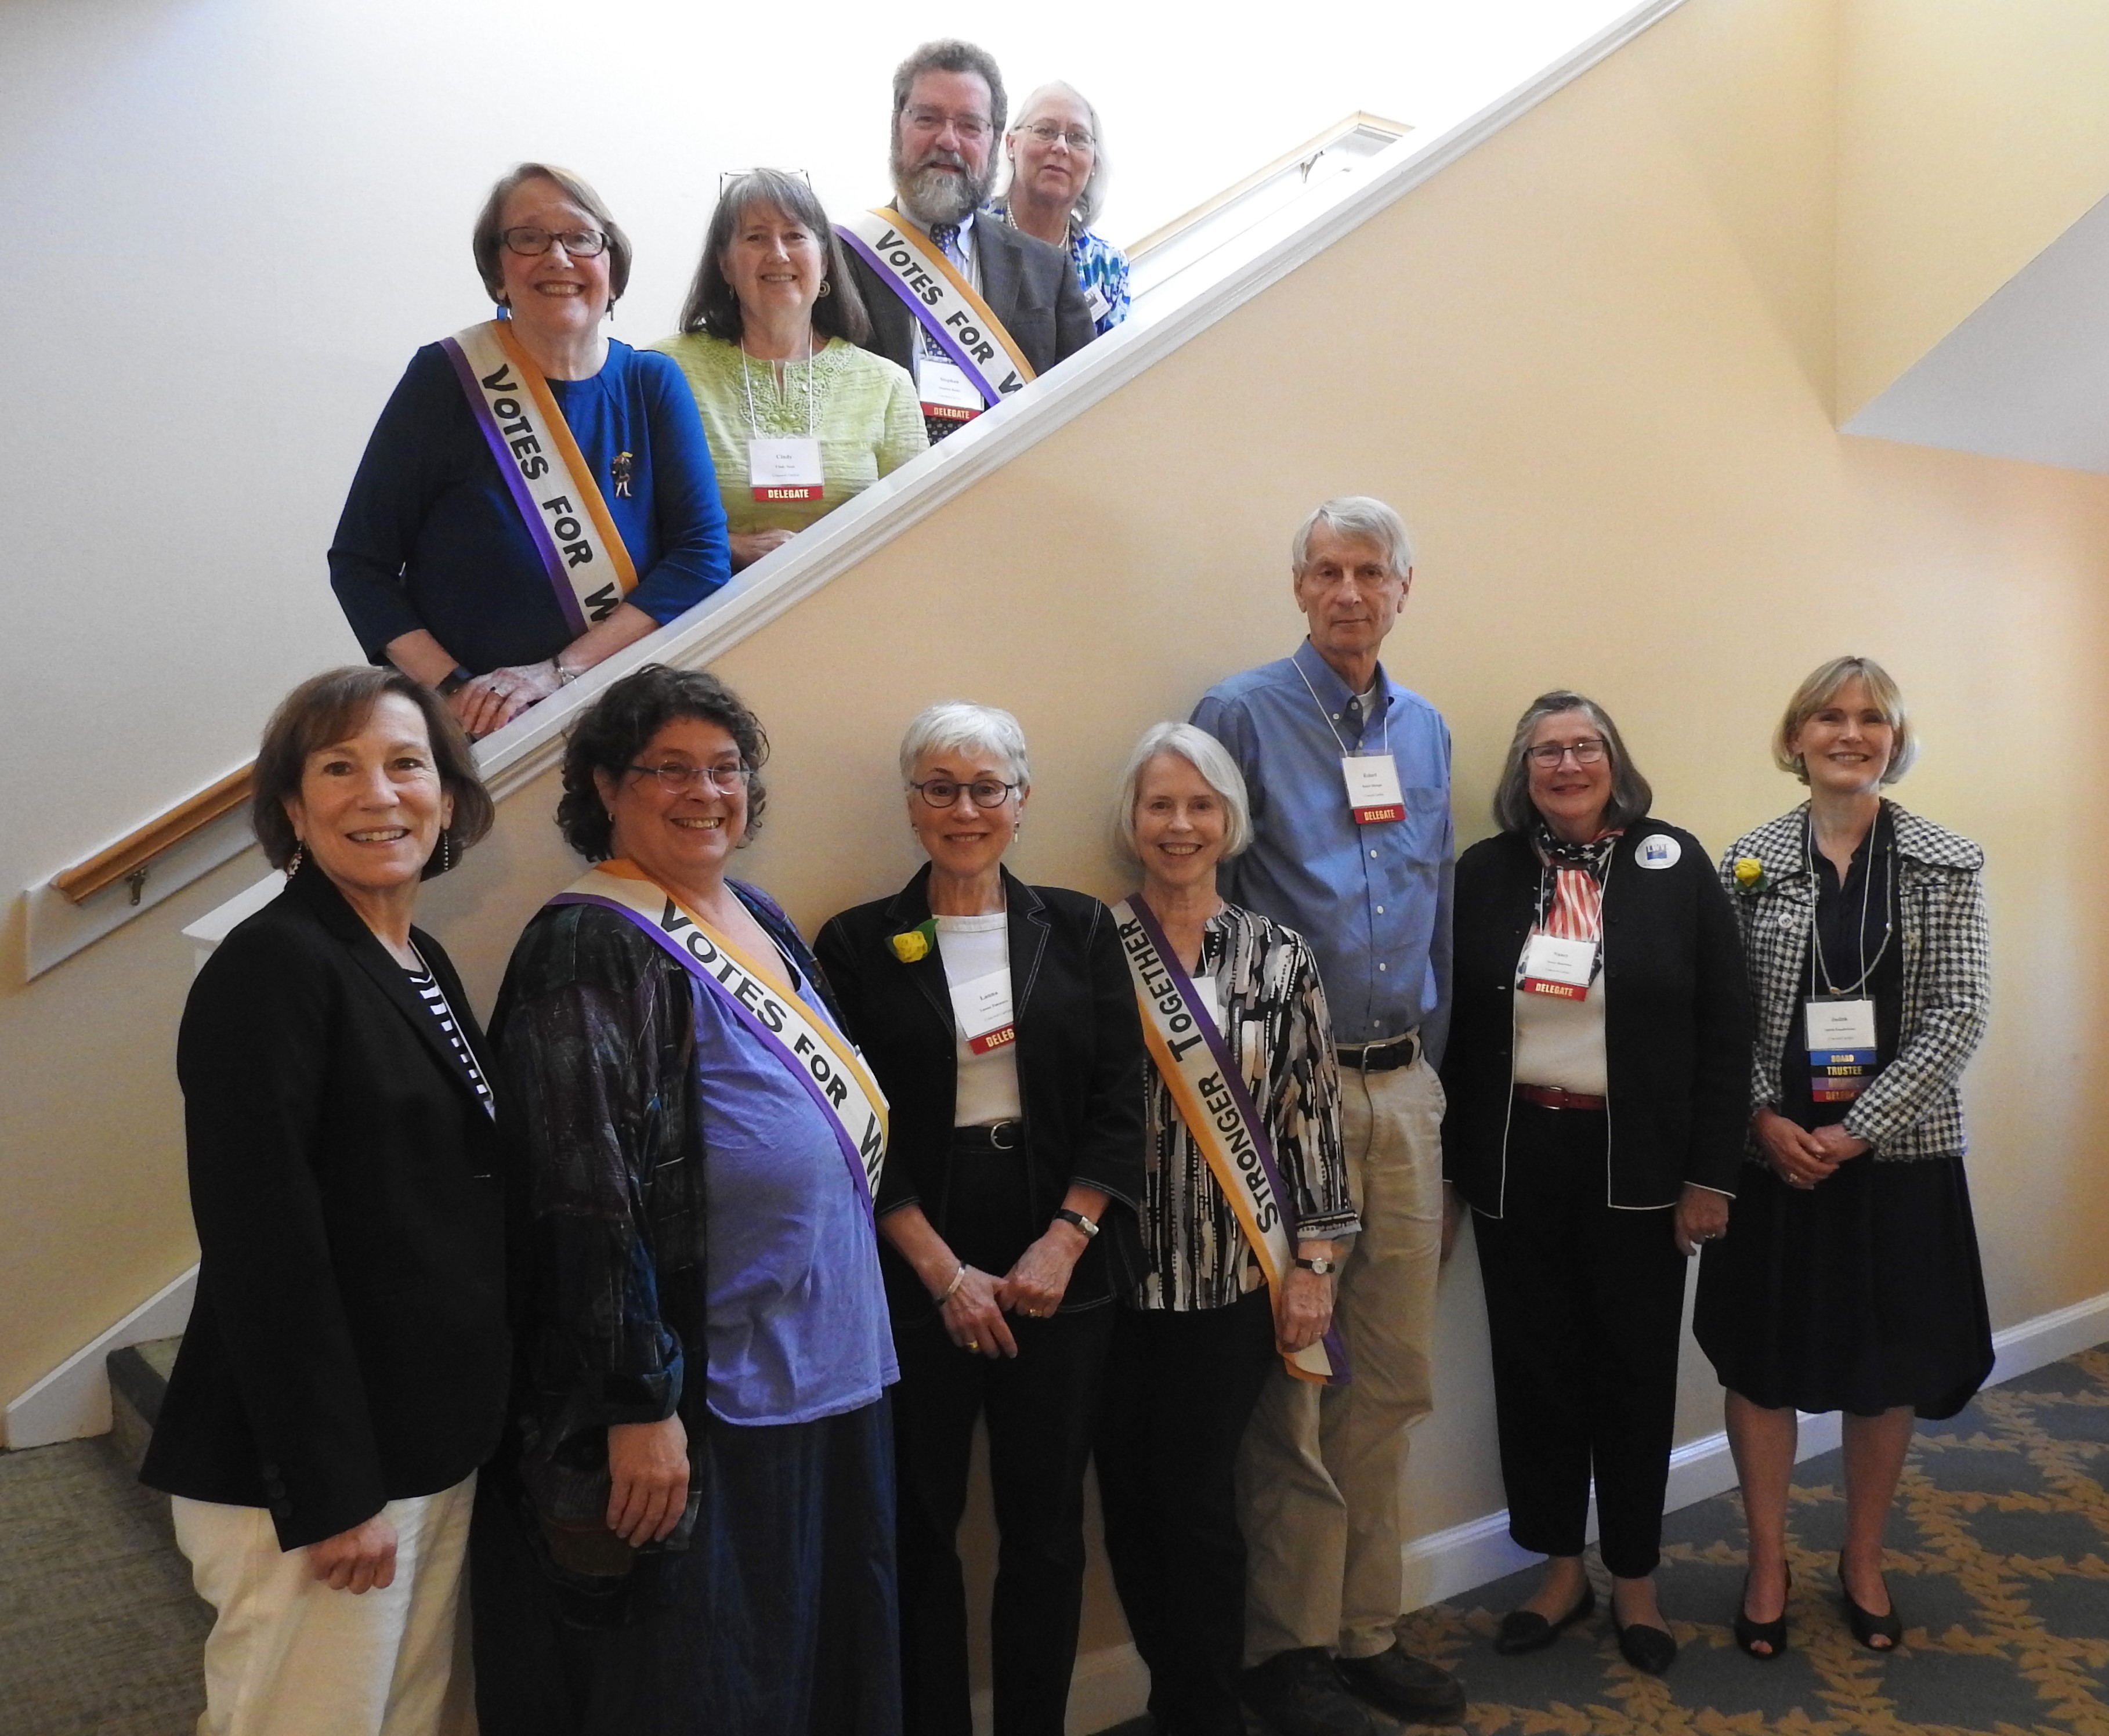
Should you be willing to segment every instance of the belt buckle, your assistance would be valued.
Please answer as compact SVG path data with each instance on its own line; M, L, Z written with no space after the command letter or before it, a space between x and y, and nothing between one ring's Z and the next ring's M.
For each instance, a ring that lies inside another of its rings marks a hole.
M1017 1149L1018 1142L1014 1138L1007 1141L998 1135L1004 1130L1018 1128L1021 1124L1014 1120L991 1124L987 1131L991 1149L1006 1151Z

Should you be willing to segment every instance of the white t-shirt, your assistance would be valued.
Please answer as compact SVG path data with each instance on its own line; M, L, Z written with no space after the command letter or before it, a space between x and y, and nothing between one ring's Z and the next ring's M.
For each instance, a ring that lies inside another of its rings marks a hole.
M955 1127L983 1126L1023 1117L1014 1046L1009 1044L982 1055L973 1054L955 1015L956 1079ZM1001 912L987 915L935 917L939 948L949 985L957 986L1008 969L1008 916Z
M1607 1096L1605 1010L1608 991L1607 974L1600 972L1584 1000L1576 1001L1527 991L1519 985L1515 991L1515 1078L1519 1084L1553 1087L1587 1096Z

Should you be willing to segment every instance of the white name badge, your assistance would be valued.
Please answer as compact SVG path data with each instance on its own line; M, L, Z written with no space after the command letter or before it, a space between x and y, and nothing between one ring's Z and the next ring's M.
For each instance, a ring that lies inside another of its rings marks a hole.
M949 988L955 1015L972 1053L978 1056L1015 1042L1010 972L1006 967Z
M1665 870L1673 866L1681 859L1681 846L1677 839L1666 834L1651 834L1642 839L1636 850L1635 858L1641 867L1655 870Z
M1586 999L1593 974L1596 952L1596 942L1539 934L1530 936L1524 954L1523 988L1529 992L1574 1001Z
M936 418L963 422L979 414L987 406L979 391L957 364L946 358L921 355L916 359L919 392L925 415Z
M1389 753L1348 756L1341 761L1345 786L1353 816L1358 825L1395 821L1404 819L1404 803L1393 757Z
M1813 1055L1821 1052L1852 1053L1876 1051L1875 1002L1869 997L1812 999L1805 1001L1805 1026L1808 1049Z
M1089 314L1095 323L1106 317L1112 309L1112 303L1100 286L1092 285L1086 288L1085 297Z
M755 436L749 442L750 482L753 496L757 501L808 500L823 498L824 482L820 442L814 437Z

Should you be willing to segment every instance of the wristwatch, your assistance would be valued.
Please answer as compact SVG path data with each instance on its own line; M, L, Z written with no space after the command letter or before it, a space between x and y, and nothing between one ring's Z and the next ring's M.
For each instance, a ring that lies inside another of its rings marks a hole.
M436 685L434 689L441 698L449 698L462 687L474 678L472 673L463 666L458 664Z
M1337 1269L1338 1262L1330 1257L1303 1258L1299 1256L1294 1259L1294 1264L1297 1267L1321 1276L1330 1274Z
M1069 1223L1089 1238L1095 1238L1100 1232L1100 1226L1092 1219L1082 1213L1065 1207L1059 1209L1054 1215L1057 1219Z

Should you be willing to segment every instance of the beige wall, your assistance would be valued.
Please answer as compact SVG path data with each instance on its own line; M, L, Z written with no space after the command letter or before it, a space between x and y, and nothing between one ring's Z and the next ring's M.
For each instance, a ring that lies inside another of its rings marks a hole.
M1040 781L1015 863L1027 876L1112 892L1122 884L1104 844L1105 798L1126 746L1149 721L1182 713L1212 679L1294 645L1284 545L1299 513L1328 493L1370 491L1397 502L1420 536L1419 576L1388 662L1452 721L1461 836L1478 836L1500 745L1522 703L1553 683L1578 685L1610 707L1660 792L1659 810L1719 847L1797 795L1767 761L1764 737L1791 684L1818 659L1848 649L1881 657L1904 683L1928 743L1902 798L1986 845L1998 977L1992 1034L1969 1079L1976 1192L1995 1323L2004 1325L2109 1290L2109 1195L2100 1176L2104 990L2082 967L2108 943L2098 887L2109 842L2101 756L2075 746L2108 644L2109 480L1840 437L1830 423L1828 201L1835 10L1817 0L1695 0L1628 49L724 659L721 668L763 713L778 744L770 821L747 865L806 924L894 886L914 866L890 765L901 725L928 700L960 694L1013 706L1031 735ZM0 1390L15 1391L189 1258L167 1056L185 967L173 930L242 882L228 872L0 1005L11 1123L0 1246L11 1288L0 1336ZM1445 1279L1438 1413L1422 1431L1410 1493L1420 1534L1497 1508L1475 1278L1468 1250ZM486 1006L513 933L571 869L550 826L548 780L505 804L496 837L427 902ZM1711 1372L1694 1351L1686 1365L1680 1435L1719 1426ZM1101 1595L1092 1637L1118 1632Z
M1836 418L1845 423L2109 191L2109 7L2085 0L1837 0L1840 20L1839 119L1839 387Z

